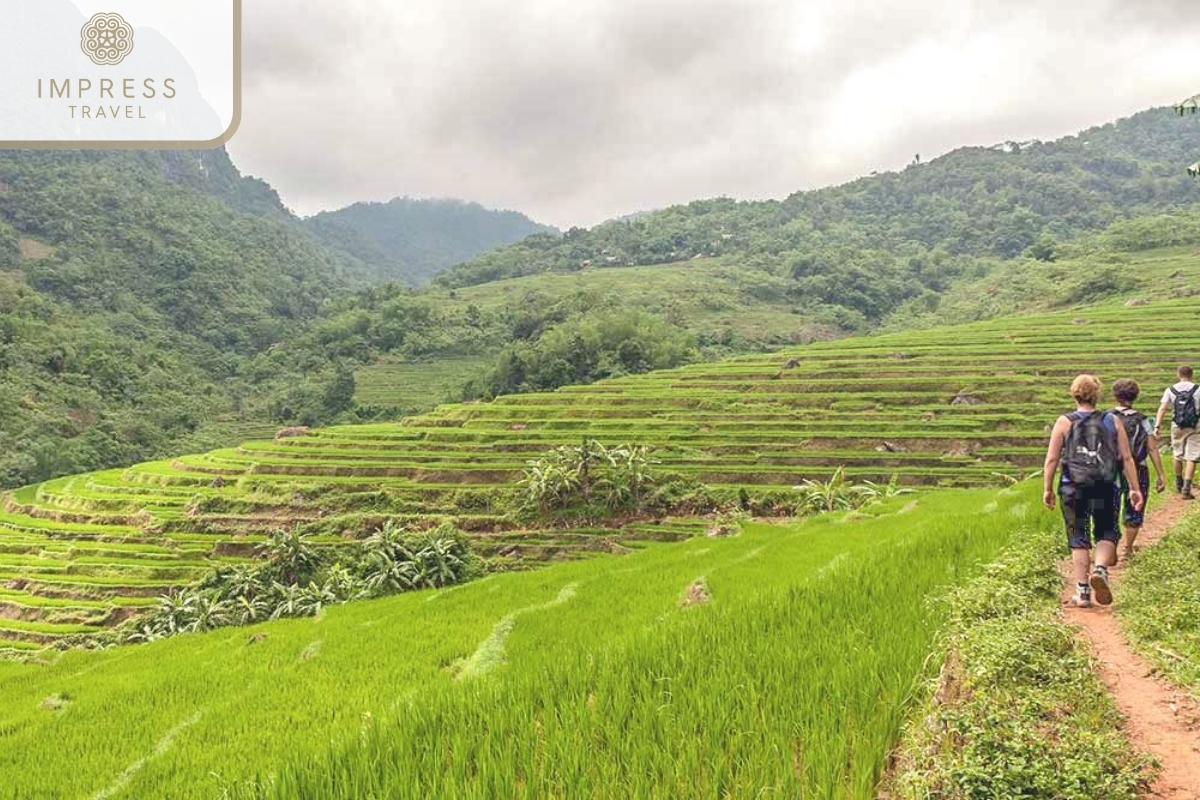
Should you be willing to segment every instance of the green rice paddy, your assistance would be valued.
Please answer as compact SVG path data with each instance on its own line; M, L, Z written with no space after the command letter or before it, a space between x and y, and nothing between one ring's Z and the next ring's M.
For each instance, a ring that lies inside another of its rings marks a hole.
M928 595L966 579L1028 527L1056 523L1040 511L1031 488L948 490L895 499L857 513L819 517L785 526L752 524L738 537L646 545L628 556L604 556L504 574L438 592L424 591L330 608L323 615L100 651L69 651L48 664L0 665L0 783L9 797L648 797L778 796L870 798L913 696L926 672L942 613L924 602Z

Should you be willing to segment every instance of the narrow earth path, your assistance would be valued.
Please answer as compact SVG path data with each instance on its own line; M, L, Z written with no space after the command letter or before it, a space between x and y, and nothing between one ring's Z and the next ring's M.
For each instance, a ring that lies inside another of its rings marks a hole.
M1134 747L1157 758L1162 768L1147 797L1168 800L1200 800L1200 705L1185 692L1157 676L1149 663L1131 649L1113 612L1113 606L1079 609L1066 604L1072 592L1068 561L1061 566L1067 579L1064 593L1064 619L1077 627L1099 660L1101 676L1126 720L1127 730ZM1183 517L1187 505L1176 496L1153 495L1145 526L1138 539L1138 549L1152 546ZM1120 605L1121 564L1112 570L1115 604Z

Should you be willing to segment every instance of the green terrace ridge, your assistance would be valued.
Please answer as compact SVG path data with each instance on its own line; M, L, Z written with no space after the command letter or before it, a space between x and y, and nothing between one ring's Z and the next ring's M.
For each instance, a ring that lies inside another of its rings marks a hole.
M1106 382L1126 376L1140 380L1150 401L1177 364L1190 358L1200 314L1193 299L1178 298L1137 305L1116 302L967 324L798 346L774 353L625 377L539 394L503 396L491 402L445 405L397 423L331 427L276 439L249 440L236 447L53 480L5 494L0 522L0 618L20 616L21 625L0 625L0 641L30 642L30 624L43 644L84 632L75 628L118 622L157 595L196 581L216 564L249 559L273 529L296 527L327 548L363 535L386 519L426 528L451 520L472 537L481 553L500 567L521 567L703 534L709 523L699 518L634 519L604 527L518 524L503 504L528 461L555 447L589 440L650 446L662 472L696 480L731 498L789 491L803 479L825 479L841 467L856 480L888 481L892 476L913 487L987 487L1037 471L1048 426L1067 406L1064 386L1077 372L1093 371ZM65 608L85 623L59 624Z

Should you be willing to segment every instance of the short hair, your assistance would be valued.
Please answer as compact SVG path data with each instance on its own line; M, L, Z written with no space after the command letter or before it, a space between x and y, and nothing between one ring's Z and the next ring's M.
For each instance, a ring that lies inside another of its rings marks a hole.
M1190 380L1193 378L1194 372L1192 366L1184 365L1178 368L1177 373L1181 379Z
M1128 378L1119 379L1113 383L1112 391L1117 401L1125 404L1130 405L1136 401L1140 394L1140 387L1136 380Z
M1071 396L1078 404L1096 405L1100 398L1101 386L1100 382L1095 376L1088 374L1081 374L1075 378L1070 387Z

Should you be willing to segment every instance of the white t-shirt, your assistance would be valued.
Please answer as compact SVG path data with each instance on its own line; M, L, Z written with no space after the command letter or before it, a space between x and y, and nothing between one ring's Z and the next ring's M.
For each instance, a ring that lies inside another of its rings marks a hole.
M1193 389L1198 385L1190 381L1181 381L1166 389L1161 401L1161 405L1173 406L1177 392L1185 392ZM1200 412L1200 392L1196 392L1193 398L1193 402L1199 414Z

